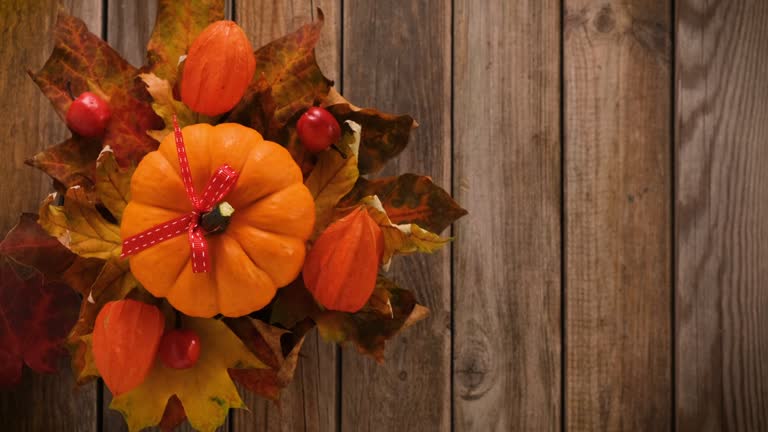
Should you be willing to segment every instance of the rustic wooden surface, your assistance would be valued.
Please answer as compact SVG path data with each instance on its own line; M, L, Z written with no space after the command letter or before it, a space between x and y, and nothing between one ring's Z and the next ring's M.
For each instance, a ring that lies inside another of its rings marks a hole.
M50 31L55 23L58 3L53 0L43 0L32 2L25 0L2 0L0 4L0 56L2 63L0 75L0 142L4 152L0 160L0 194L3 205L0 215L0 233L4 233L17 222L20 209L33 210L39 206L40 199L52 188L41 173L24 166L23 161L43 148L55 144L68 137L66 128L57 117L50 105L25 72L29 69L37 71L43 65L53 47ZM13 391L0 392L0 417L3 431L28 432L60 430L73 431L96 431L98 422L97 384L90 384L75 391L74 380L66 361L62 361L62 372L55 375L42 376L25 369L22 383ZM100 33L102 25L102 1L67 0L60 3L83 19L95 32Z
M451 181L451 0L407 1L359 0L344 2L343 31L343 70L342 89L345 96L359 106L372 106L388 112L412 114L420 123L407 149L387 167L383 174L414 172L431 176L436 183L449 189ZM393 263L391 274L401 286L414 289L420 301L430 308L430 319L388 343L387 360L382 366L348 348L342 354L341 430L449 430L451 421L451 282L450 251L446 249L432 256L411 256Z
M604 430L659 431L670 429L672 420L671 223L671 65L671 9L668 1L624 0L599 1L566 0L564 17L565 207L565 265L566 425L569 430Z
M768 431L768 374L765 364L768 353L768 222L768 81L768 3L759 0L721 3L696 0L684 0L677 4L677 169L676 234L678 271L676 279L677 293L677 431Z
M448 0L235 0L228 3L228 14L242 24L256 47L316 17L315 7L323 8L327 24L316 54L324 71L353 103L416 116L421 125L407 150L383 173L423 172L451 191L471 214L454 226L451 251L397 261L392 274L432 309L432 316L391 343L383 366L310 336L305 344L296 376L279 406L245 394L251 412L235 411L220 431L559 431L625 430L744 431L768 430L768 374L763 363L768 354L768 250L767 166L768 162L768 5L759 0L547 0L531 2ZM7 155L0 159L0 234L12 226L20 210L34 210L50 186L43 176L22 164L26 157L67 137L67 131L24 71L41 67L52 47L48 32L55 20L55 1L0 1L0 142ZM57 376L36 376L26 371L22 387L0 393L3 431L125 431L120 415L107 409L111 395L96 383L76 391L67 365ZM155 18L156 0L69 0L62 2L135 64L144 62L144 48Z
M560 115L560 4L554 0L522 3L497 0L486 2L487 7L479 8L474 0L455 1L454 22L454 195L471 213L454 227L454 380L453 401L456 431L559 431L561 419L561 164Z

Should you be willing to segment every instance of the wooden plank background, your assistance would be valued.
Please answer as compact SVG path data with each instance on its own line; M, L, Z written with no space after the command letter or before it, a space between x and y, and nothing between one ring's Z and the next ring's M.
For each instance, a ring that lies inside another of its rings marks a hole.
M415 115L421 124L410 146L384 173L424 172L449 190L471 213L452 227L453 247L438 254L399 260L393 271L399 283L417 288L418 298L433 310L432 316L391 343L384 366L310 336L304 346L296 379L285 392L280 407L246 395L251 410L234 412L221 431L665 431L768 431L768 425L768 259L768 27L768 3L761 0L483 0L229 0L227 10L259 46L313 18L317 6L325 11L326 25L317 53L322 68L355 104ZM10 229L20 210L34 210L50 186L42 175L22 165L25 158L65 137L66 131L24 70L40 68L53 46L48 35L57 13L55 0L0 1L0 145L7 157L0 158L0 234ZM77 390L67 367L56 376L36 376L26 371L21 387L0 393L2 428L11 431L125 431L119 415L107 409L110 393L96 383ZM135 64L141 64L156 10L156 0L67 0L62 3Z

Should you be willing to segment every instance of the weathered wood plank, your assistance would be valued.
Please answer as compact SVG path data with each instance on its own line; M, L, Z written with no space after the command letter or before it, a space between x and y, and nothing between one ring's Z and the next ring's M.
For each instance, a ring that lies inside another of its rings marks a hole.
M360 0L344 3L343 94L355 104L374 107L388 112L412 114L422 125L415 131L411 144L383 173L389 175L410 172L429 174L436 183L450 189L451 167L451 0L391 1ZM447 249L432 256L418 256L396 259L390 273L402 287L415 290L418 299L431 309L431 317L389 342L384 365L380 365L350 349L342 352L342 430L418 431L449 430L451 422L450 376L451 372L451 356L450 253Z
M337 427L337 350L335 345L322 341L314 331L307 338L303 346L294 381L282 392L280 406L244 391L240 391L252 412L237 411L233 413L233 430L238 432L259 431L335 431ZM340 20L341 0L238 0L235 4L235 18L249 36L255 49L272 40L296 29L315 17L317 7L321 7L326 18L323 34L316 50L318 61L325 75L338 82L341 53L340 37L341 31Z
M561 428L561 178L560 111L560 3L556 0L522 3L499 0L484 2L461 0L454 3L454 194L471 213L455 226L454 269L454 422L456 431L555 431Z
M671 132L670 1L566 0L564 33L565 151L566 367L566 419L568 430L667 430L671 429L671 327Z
M763 1L724 1L682 0L677 3L677 110L676 114L677 160L676 240L677 244L676 304L677 354L677 425L679 431L719 431L768 430L768 370L764 365L768 352L768 292L765 288L768 277L768 205L765 200L768 189L768 107L765 102L768 98L768 4Z
M24 165L22 161L44 148L64 140L69 133L46 99L27 75L26 69L39 70L53 49L51 31L56 21L57 1L29 2L25 0L0 1L0 58L4 59L0 72L0 144L6 157L0 158L0 170L3 174L0 183L0 197L4 205L0 215L0 236L16 222L20 211L36 211L41 200L50 189L50 182L44 175ZM25 369L23 381L12 390L0 393L0 415L3 429L22 432L56 430L91 431L96 429L97 419L96 383L75 390L73 376L67 360L63 360L59 374L42 376ZM101 1L63 1L64 8L82 18L95 33L101 34Z

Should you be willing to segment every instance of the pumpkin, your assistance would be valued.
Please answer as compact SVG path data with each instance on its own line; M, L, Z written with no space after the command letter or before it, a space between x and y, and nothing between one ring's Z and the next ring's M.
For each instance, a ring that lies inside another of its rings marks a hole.
M191 45L184 63L181 81L181 100L194 111L210 116L218 115L233 109L243 96L254 75L256 63L252 47L245 32L234 21L216 21L204 29Z
M133 300L122 300L106 303L97 316L93 333L92 348L96 367L108 388L116 395L128 392L142 383L153 365L164 330L165 319L158 307Z
M317 301L327 309L353 313L358 311L367 303L375 288L378 271L384 250L384 240L382 230L366 211L359 207L350 214L330 225L318 238L308 255L303 270L303 279L308 289Z
M275 143L266 141L254 130L238 124L225 123L215 126L200 124L184 127L182 131L195 190L199 195L216 169L227 163L239 173L239 178L225 199L234 210L227 226L219 233L206 235L211 266L207 273L194 273L191 266L189 241L186 235L177 236L156 244L130 257L131 272L155 297L166 297L175 308L189 316L211 317L217 314L233 317L245 315L262 308L270 302L278 288L291 283L300 272L306 253L306 241L313 231L315 214L313 197L304 185L301 171L286 149ZM193 208L184 190L173 133L162 141L157 151L147 154L139 164L131 180L131 198L123 214L121 233L124 239L191 212Z

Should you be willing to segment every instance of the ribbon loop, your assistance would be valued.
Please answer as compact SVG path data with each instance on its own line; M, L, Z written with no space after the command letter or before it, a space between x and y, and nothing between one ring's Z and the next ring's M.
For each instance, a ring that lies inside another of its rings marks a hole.
M192 269L194 273L208 272L210 268L210 257L205 232L200 225L201 214L212 210L233 188L238 178L238 173L230 166L225 164L218 168L209 180L201 196L195 193L190 166L187 156L182 134L175 114L173 118L174 130L174 135L180 167L180 172L187 196L194 209L190 213L144 231L128 238L123 241L121 258L136 254L154 245L187 232L191 251Z

